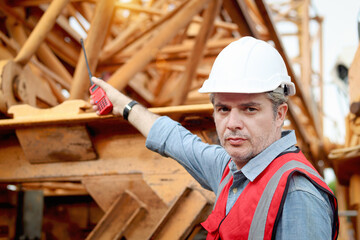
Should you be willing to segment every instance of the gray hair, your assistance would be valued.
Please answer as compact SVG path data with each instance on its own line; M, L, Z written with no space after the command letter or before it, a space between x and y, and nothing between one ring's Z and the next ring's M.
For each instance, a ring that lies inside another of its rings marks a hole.
M282 93L275 91L270 91L272 92L267 92L266 97L271 101L273 110L274 117L276 117L278 108L281 104L286 103L287 103L288 99L288 97L283 93Z

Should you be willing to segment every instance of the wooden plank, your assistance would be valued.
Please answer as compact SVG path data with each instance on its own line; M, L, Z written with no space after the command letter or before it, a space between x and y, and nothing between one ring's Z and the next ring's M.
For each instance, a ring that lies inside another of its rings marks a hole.
M220 0L214 0L209 3L209 5L204 14L204 20L202 24L201 28L196 38L193 50L190 56L187 61L186 70L181 79L179 85L172 102L172 105L182 105L185 101L191 87L192 81L196 74L196 71L202 59L206 45L206 43L212 32L214 24L214 21L220 9L222 1Z
M357 214L356 221L354 225L355 229L356 237L357 240L360 240L360 190L359 192L360 186L360 177L359 173L360 171L357 171L359 172L353 174L350 179L349 190L349 207L353 209L357 210Z
M48 83L41 76L37 76L34 71L34 65L30 64L24 67L22 71L18 77L18 82L14 81L13 89L18 92L19 95L23 95L20 98L21 100L24 99L22 102L31 104L31 102L27 100L27 95L22 93L28 91L28 95L34 94L36 102L31 106L36 106L42 108L46 108L55 106L59 103L54 96Z
M88 195L88 193L85 188L81 183L69 182L30 182L28 183L23 183L22 182L21 187L24 191L29 190L39 190L43 191L44 196L71 196Z
M90 104L82 100L67 100L61 104L49 109L41 109L32 107L28 105L15 105L10 108L8 112L13 115L13 119L0 119L0 129L12 129L32 126L51 125L73 123L99 122L108 119L113 119L117 124L124 123L129 124L120 118L111 115L99 116L93 112L86 112L86 110L90 108ZM210 104L198 104L182 106L162 107L148 109L155 114L172 116L180 114L184 116L193 115L203 116L201 115L211 116L213 111L213 106Z
M179 196L174 203L169 209L163 218L156 227L154 231L148 239L185 239L189 235L191 231L200 220L204 220L204 215L208 215L208 201L197 191L187 187Z
M149 16L145 15L141 15L133 22L127 27L110 42L106 44L101 52L99 62L103 62L107 60L111 57L136 41L140 38L151 32L155 30L168 19L174 15L181 8L182 5L166 15L154 23L148 28L144 31L138 31L144 27L145 21L149 19ZM160 8L162 3L163 2L159 1L154 4L154 8L159 7Z
M22 102L28 104L32 106L37 106L37 100L41 99L40 100L47 104L47 107L53 106L57 104L56 98L51 94L51 90L46 82L40 79L31 71L30 66L23 67L20 65L12 61L2 61L0 73L1 77L0 82L0 91L2 92L0 95L1 101L5 102L2 111L7 114L7 110L10 106L18 104Z
M88 192L94 199L103 211L106 212L119 195L121 195L125 190L129 190L134 194L148 206L151 206L148 211L155 210L156 208L161 209L167 209L167 205L164 203L157 203L157 206L152 205L159 200L159 198L148 185L143 179L142 174L135 174L119 175L88 176L83 177L82 182Z
M349 185L352 175L356 174L360 172L360 161L359 163L360 151L359 146L354 147L345 149L338 149L331 151L329 155L329 159L332 161L333 167L337 177L337 179L339 183L346 186ZM342 152L341 154L340 150L344 150L343 154Z
M64 35L59 30L55 30L53 29L47 36L46 41L48 45L60 59L68 64L72 67L75 67L77 62L79 58L80 49L80 44L76 43L78 42L70 41L68 42L64 41ZM28 21L34 21L34 19L30 17ZM63 50L66 49L66 51Z
M100 63L105 61L114 55L121 50L129 38L129 37L134 35L138 31L140 27L144 25L144 22L147 18L147 16L140 16L136 21L131 24L126 28L112 40L108 43L105 45L100 54L99 59Z
M26 157L31 163L44 163L57 162L80 161L97 159L92 143L85 126L45 126L43 127L17 129L16 134Z
M46 66L55 73L59 76L60 76L63 81L62 82L66 81L66 85L62 84L64 86L70 85L72 81L72 77L71 75L57 57L51 50L48 46L48 45L44 43L42 44L41 44L38 50L37 55L39 58L44 64Z
M140 74L138 74L129 82L128 86L143 99L147 103L151 105L154 103L154 97L151 91L148 90L144 85L143 81L141 81L140 76ZM148 104L143 104L146 105Z
M53 0L48 9L44 14L30 35L24 46L23 46L18 54L15 59L15 62L25 65L31 57L36 51L45 38L48 33L54 25L56 21L56 19L60 14L63 9L67 4L70 0Z
M117 2L115 6L116 6L116 8L126 9L131 11L133 12L142 13L146 13L150 15L161 15L164 13L156 8L152 7L150 7L140 6L135 4L129 3L123 3Z
M8 50L10 49L6 48L2 45L0 45L0 59L12 59L14 56L12 52L10 51Z
M3 13L8 16L12 16L14 17L27 27L29 28L33 28L32 24L28 23L24 17L24 15L20 13L19 13L17 8L13 8L8 5L7 2L8 1L0 1L0 7Z
M61 77L41 63L34 58L34 59L31 60L31 63L37 67L38 69L42 71L42 75L45 76L59 84L64 88L68 90L70 89L70 83L66 81L64 77ZM71 80L71 79L72 78L68 79Z
M19 0L14 0L10 1L9 5L13 7L21 7L32 6L36 6L40 4L48 4L52 1L50 0Z
M59 15L59 16L56 20L57 25L60 27L59 29L64 32L67 33L63 35L66 35L71 36L73 39L79 43L80 41L81 36L74 28L70 26L69 20L64 15ZM44 12L47 11L48 7L43 5L39 5L39 8L43 10ZM67 6L69 6L68 4Z
M49 44L54 52L63 60L71 65L75 65L78 58L78 54L74 52L74 46L69 43L65 43L63 40L63 36L59 36L55 33L54 28L58 29L55 24L53 29L46 35L46 40ZM20 13L10 8L0 0L0 6L8 18L14 17L20 23L28 29L26 30L32 31L35 27L43 14L37 11L31 12L32 13L29 17L25 19L25 15ZM13 32L13 29L7 31ZM66 51L63 50L66 49ZM24 41L25 43L25 38Z
M303 90L306 98L311 98L311 86L312 66L312 61L310 47L311 41L310 43L309 20L309 8L310 0L303 0L301 6L298 8L299 14L302 20L298 27L300 35L300 45L299 45L301 61L301 81Z
M111 76L108 82L116 88L120 90L124 88L133 76L138 72L144 69L144 68L151 60L155 58L159 48L161 48L171 40L178 32L178 31L184 27L191 21L192 17L205 7L209 0L193 0L188 2L184 8L182 9L163 26L155 37L154 37L136 54Z
M5 24L6 22L6 29L11 39L15 40L16 44L16 48L14 48L14 46L11 47L17 50L17 53L20 49L20 46L23 46L28 38L26 32L25 34L25 29L22 23L18 20L12 16L8 16L6 19ZM26 13L23 13L19 12L19 14L21 13L22 15Z
M124 232L133 222L136 218L145 214L146 205L139 200L135 195L128 191L126 191L121 195L120 195L103 217L98 223L91 233L87 236L86 240L108 240L119 239L123 236Z
M91 176L84 177L82 181L89 193L101 208L103 211L107 212L113 203L118 197L126 191L130 191L134 195L147 206L147 210L146 215L143 216L142 219L138 220L136 225L129 226L123 234L128 239L145 239L160 220L167 210L169 208L165 203L144 180L141 174L127 174L125 175L117 175ZM161 191L165 194L169 190L162 188ZM172 191L174 191L173 187Z
M126 122L114 117L105 119L99 118L94 114L96 118L92 119L83 120L82 124L86 123L95 149L99 157L96 161L84 161L32 164L27 160L16 136L13 129L11 132L8 128L1 130L0 141L0 181L21 182L27 181L62 180L78 180L85 176L90 176L116 174L127 174L137 172L145 175L147 180L149 174L159 174L160 176L155 182L146 180L152 188L161 189L165 185L170 184L174 191L170 196L178 192L174 189L182 188L194 179L176 162L170 159L162 157L156 153L149 150L145 147L145 138L137 131ZM200 118L195 109L193 109L193 114L189 116L187 121L182 121L185 127L196 134L201 130L210 128L214 129L214 124L211 118L212 111L210 111ZM75 125L76 120L67 120L66 117L71 115L64 115L61 122L57 122L54 126L66 124ZM17 125L21 128L25 127L24 120L29 126L33 127L37 124L31 124L31 119L23 118L23 125ZM183 181L176 182L176 185L171 185L177 178L184 176ZM164 180L161 176L161 174L169 175ZM156 194L160 194L161 190L156 190ZM42 122L39 126L43 126L46 122Z
M214 26L217 28L222 28L227 30L236 31L238 30L238 25L231 22L222 21L218 19L217 18L214 22ZM193 22L196 23L201 23L205 20L203 18L199 16L195 16L193 19Z
M349 201L350 207L354 208L355 207L360 207L360 190L359 192L360 186L360 175L355 173L350 177L349 192Z
M182 42L184 43L171 45L165 47L161 50L161 54L178 54L184 52L191 51L193 48L194 42L190 40L186 41ZM208 50L212 50L219 49L219 52L228 45L232 42L238 40L238 38L232 37L225 37L227 38L215 39L209 39L206 43L206 49Z
M339 212L348 210L348 205L347 201L348 197L348 187L340 184L337 181L336 183L336 196L338 204L338 210ZM349 225L348 218L346 217L340 217L339 220L340 221L339 228L339 235L338 239L348 239Z
M160 62L163 61L169 63L175 59L174 55L182 54L185 52L190 52L193 48L195 42L190 39L186 41L184 41L180 44L175 44L164 46L159 52L160 56L158 57L161 59ZM215 56L224 48L229 44L238 38L228 37L230 38L216 39L209 39L206 44L206 50L205 55ZM103 63L104 64L124 63L135 53L133 52L122 52ZM155 64L160 64L158 59ZM181 58L184 59L184 56Z
M232 21L238 25L240 35L243 36L251 36L258 37L257 31L255 27L252 23L251 17L250 16L246 8L246 6L243 0L225 0L223 4L224 9L227 11Z
M29 65L33 72L35 74L44 82L46 82L51 90L52 91L47 93L51 96L52 94L56 99L57 103L61 103L66 100L65 99L65 98L61 91L62 91L62 87L58 86L54 79L47 74L44 74L46 73L40 70L42 69L37 67L41 65L39 65L31 64L36 61L34 57L33 59ZM45 66L46 70L48 69ZM60 79L60 77L56 78L59 79ZM40 104L37 105L40 107ZM56 74L52 75L55 76L55 75Z
M357 102L359 102L360 100L360 53L360 44L359 44L353 60L349 70L348 76L349 78L349 89L350 103Z
M7 29L10 34L12 38L16 40L18 44L12 47L18 51L20 50L20 46L25 44L27 39L27 35L24 28L22 24L13 17L9 16L6 22ZM41 60L47 64L54 63L54 69L58 72L67 72L69 78L64 80L71 81L71 77L69 73L65 69L64 67L54 55L47 47L43 42L39 47L37 53ZM49 94L53 93L53 94L59 102L63 102L64 98L60 91L53 82L53 78L46 78L47 74L45 77L46 81L49 85L52 91L51 92L41 91L41 94L46 94L48 95L43 98L47 99L52 97ZM31 62L37 66L41 65L42 68L37 69L32 67L34 66L30 64L29 65L33 73L35 73L38 77L43 79L43 73L49 73L48 69L41 64L41 63L37 61L35 57L31 57ZM26 75L27 78L31 78L33 82L32 85L35 85L36 78L33 78ZM42 54L46 52L46 57ZM59 82L64 82L61 78ZM32 90L33 91L33 87L29 86ZM3 79L4 82L8 79ZM25 70L22 72L26 72L26 68ZM27 99L21 99L25 101ZM54 101L53 104L57 104ZM28 102L31 103L31 101Z
M104 43L107 36L107 31L110 25L114 10L115 0L102 0L97 3L93 20L91 22L91 27L85 42L85 47L91 71L94 72L98 63L100 51ZM86 65L84 55L81 51L80 57L77 63L74 75L71 89L70 94L70 99L84 99L88 94L88 90L90 83Z

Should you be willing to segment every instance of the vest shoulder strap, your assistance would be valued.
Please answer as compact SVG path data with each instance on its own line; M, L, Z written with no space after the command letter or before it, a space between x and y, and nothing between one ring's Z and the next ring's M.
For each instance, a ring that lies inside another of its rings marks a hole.
M222 191L226 185L230 180L232 176L232 173L231 173L229 165L231 161L231 159L230 159L224 170L224 174L226 174L222 179L219 185L218 189L216 193L216 198L214 203L214 207L213 207L214 209L217 202L219 196Z

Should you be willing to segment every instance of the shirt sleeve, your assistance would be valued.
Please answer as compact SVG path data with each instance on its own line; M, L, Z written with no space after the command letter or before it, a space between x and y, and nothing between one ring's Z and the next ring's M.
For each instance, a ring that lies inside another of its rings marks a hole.
M276 240L284 240L288 239L297 240L313 239L322 240L327 240L332 239L332 232L333 214L330 201L328 195L320 189L318 189L304 177L300 175L295 175L290 181L289 190L284 205L283 212L277 227L276 236Z
M216 192L222 176L223 171L230 158L225 149L218 145L212 145L204 143L199 137L193 134L178 123L167 117L160 117L155 122L150 131L146 141L146 147L151 150L157 152L163 156L173 158L178 162L206 189Z

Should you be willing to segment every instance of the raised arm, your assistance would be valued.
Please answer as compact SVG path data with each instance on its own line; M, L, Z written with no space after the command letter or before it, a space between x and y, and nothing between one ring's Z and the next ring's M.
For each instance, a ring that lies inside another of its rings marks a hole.
M159 116L151 112L146 108L139 104L135 104L132 108L128 116L128 121L136 128L137 128L146 138L152 126L156 120ZM95 84L99 86L106 92L107 96L113 105L113 109L112 113L116 116L122 116L125 106L133 100L128 97L107 83L100 79L93 77L92 80ZM91 99L90 103L93 104L93 108L97 111L97 114L99 114L97 107Z

